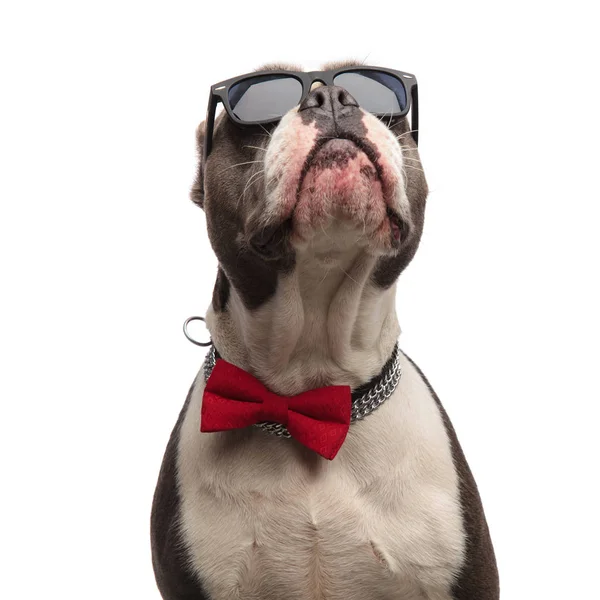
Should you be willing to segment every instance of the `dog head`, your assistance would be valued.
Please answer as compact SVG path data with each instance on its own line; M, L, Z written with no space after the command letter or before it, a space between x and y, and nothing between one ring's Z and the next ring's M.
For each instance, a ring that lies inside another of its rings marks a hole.
M232 122L224 111L216 118L212 150L205 165L202 160L205 124L196 130L200 157L197 177L192 190L192 200L205 209L209 236L220 265L213 303L215 309L224 308L232 284L248 309L257 308L273 295L280 275L294 269L299 258L309 256L311 261L334 267L337 259L350 252L365 252L377 258L371 279L374 286L389 288L413 257L422 233L427 186L417 149L406 118L382 120L363 110L343 87L316 85L301 104L289 111L276 125L241 127Z

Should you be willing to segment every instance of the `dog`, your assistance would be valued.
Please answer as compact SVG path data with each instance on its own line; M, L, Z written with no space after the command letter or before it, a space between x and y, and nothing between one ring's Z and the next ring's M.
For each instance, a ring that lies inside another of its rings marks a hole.
M326 65L320 75L305 74L295 67L267 66L258 77L212 87L213 99L225 99L226 108L212 124L214 112L196 129L200 163L190 197L205 213L209 238L219 263L211 304L205 317L213 345L191 388L167 446L154 497L151 520L152 559L158 587L164 600L410 600L498 600L499 584L494 551L477 487L445 410L421 370L396 346L400 331L395 306L396 280L415 255L422 232L428 189L406 105L408 84L388 73L354 72L362 65ZM271 123L241 124L252 111L241 103L247 93L249 107L260 112L280 97L269 93L252 107L251 94L261 94L261 85L296 88L302 86L302 99ZM219 424L221 406L244 403L223 397L223 389L237 381L265 398L274 413L246 401L235 425ZM362 106L376 100L375 85L386 86L385 99L401 98L386 118ZM312 417L302 413L306 404L325 411L335 396L340 413L314 430Z

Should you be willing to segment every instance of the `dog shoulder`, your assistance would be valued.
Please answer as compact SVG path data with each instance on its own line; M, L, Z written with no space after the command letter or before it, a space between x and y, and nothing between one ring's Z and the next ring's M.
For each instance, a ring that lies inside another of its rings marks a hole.
M180 500L177 481L177 456L182 424L188 409L196 385L194 381L191 387L167 446L160 471L153 501L151 517L151 540L153 564L157 585L164 600L205 600L209 599L189 567L189 561L186 555L180 529Z
M464 532L466 538L464 562L453 588L453 599L458 600L465 600L478 597L484 600L496 600L499 596L499 579L495 555L480 495L474 478L449 417L434 389L422 371L410 357L403 353L407 366L414 370L429 392L439 411L449 440L453 463L458 477L459 493Z

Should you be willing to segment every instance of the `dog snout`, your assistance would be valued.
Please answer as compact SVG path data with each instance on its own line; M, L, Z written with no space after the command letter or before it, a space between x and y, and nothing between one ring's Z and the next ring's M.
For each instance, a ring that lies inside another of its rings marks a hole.
M337 86L321 86L311 91L299 107L299 112L313 110L332 115L343 114L353 109L358 108L358 103L348 91L341 87Z

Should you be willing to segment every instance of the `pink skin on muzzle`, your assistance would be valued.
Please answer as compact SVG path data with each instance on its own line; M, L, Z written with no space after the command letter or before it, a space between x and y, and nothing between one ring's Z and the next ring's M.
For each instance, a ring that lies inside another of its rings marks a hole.
M293 114L273 135L267 157L267 177L271 179L274 192L272 196L274 203L269 209L282 220L292 217L293 228L292 237L302 241L324 228L334 219L351 223L374 244L384 248L391 248L391 238L399 236L398 227L387 218L387 207L394 208L394 193L401 182L397 174L398 166L391 163L386 157L395 141L382 124L381 130L368 121L376 118L365 115L363 121L367 129L367 139L378 152L377 168L362 150L349 140L333 139L326 142L311 159L309 167L305 172L306 161L317 141L318 131L313 123L306 126L298 114Z
M365 233L372 233L386 216L382 187L375 168L367 156L351 142L346 140L330 140L316 154L302 182L298 199L293 216L294 229L302 238L310 231L327 225L332 218L345 219L362 225Z

